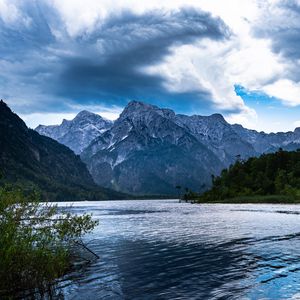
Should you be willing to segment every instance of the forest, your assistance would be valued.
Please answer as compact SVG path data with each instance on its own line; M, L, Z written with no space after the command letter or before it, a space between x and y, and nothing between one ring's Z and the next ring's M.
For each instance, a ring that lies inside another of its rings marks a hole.
M198 202L298 202L300 199L300 150L290 152L279 149L276 153L264 154L259 157L253 157L246 160L239 159L232 165L228 169L224 169L219 176L212 176L212 188L197 198Z

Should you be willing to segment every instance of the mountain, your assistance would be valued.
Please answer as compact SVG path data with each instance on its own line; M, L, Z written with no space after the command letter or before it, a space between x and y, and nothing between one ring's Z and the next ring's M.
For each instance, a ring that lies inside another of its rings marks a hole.
M268 134L263 132L258 132L254 130L250 130L245 128L240 125L235 124L231 126L235 132L240 136L240 138L248 142L253 145L254 149L260 154L265 153L269 153L277 151L280 148L290 151L300 149L300 128L296 128L294 131L273 133Z
M71 149L77 154L81 153L84 148L94 139L102 133L111 127L113 122L105 119L98 115L87 111L81 111L73 120L69 121L64 119L61 125L55 125L49 126L39 125L35 130L42 135L50 137L67 146Z
M175 114L174 111L132 100L124 109L118 120L107 125L103 131L97 131L88 139L81 143L77 153L80 153L82 160L86 163L93 178L97 184L117 190L139 194L174 194L174 189L176 185L187 187L196 191L201 191L208 188L211 184L211 175L218 175L222 169L227 167L238 159L245 159L265 153L274 152L281 148L288 150L294 150L300 148L300 128L296 128L294 132L268 134L247 129L238 124L232 125L226 122L222 115L216 114L209 116ZM66 145L70 144L55 137L55 131L58 127L42 127L50 135ZM64 136L72 135L72 130L64 129ZM76 139L72 145L73 149L77 147ZM87 128L90 121L85 120L84 124ZM90 136L86 131L85 136Z
M226 166L235 161L237 156L241 156L241 158L245 158L259 154L249 141L242 138L231 125L227 123L221 114L214 114L210 116L201 116L197 115L189 116L179 114L175 116L175 122L180 126L186 129L217 156L222 162Z
M114 123L112 127L93 141L81 154L82 159L87 165L96 183L104 186L131 193L158 194L174 194L176 185L197 190L206 189L210 184L212 174L217 174L229 163L233 161L241 148L246 156L256 153L250 144L241 140L237 134L224 119L221 115L213 115L208 117L176 115L172 110L160 108L140 102L132 101L126 107L118 119ZM101 176L104 172L105 176Z
M20 185L28 189L40 189L44 199L51 200L78 200L93 199L98 200L103 199L124 197L124 195L96 186L84 163L81 160L79 156L74 154L69 148L48 137L42 136L37 132L28 128L22 120L1 100L0 103L0 162L1 184L6 183L12 183Z

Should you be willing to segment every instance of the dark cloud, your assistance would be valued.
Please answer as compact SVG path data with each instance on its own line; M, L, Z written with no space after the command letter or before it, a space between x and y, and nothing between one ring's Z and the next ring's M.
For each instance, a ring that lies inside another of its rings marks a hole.
M184 9L174 13L166 13L154 11L141 15L136 15L130 12L124 12L120 15L109 18L103 25L96 28L92 35L80 42L89 45L89 50L85 49L76 57L65 61L65 67L57 83L58 90L63 96L70 95L74 97L87 97L91 99L102 97L104 92L112 99L121 97L125 101L129 98L181 97L186 95L177 95L169 93L162 85L165 79L160 76L147 75L141 71L141 67L157 64L163 60L171 51L172 46L177 46L191 43L200 38L222 39L228 34L227 29L223 22L218 19L213 19L209 14L190 9ZM205 98L210 98L209 91L204 90L194 97L199 99L199 94Z
M254 27L253 31L255 36L261 38L271 40L272 51L277 54L283 59L285 63L290 65L285 71L285 77L292 80L299 81L300 77L299 66L295 62L300 59L300 3L295 0L282 0L274 4L268 9L266 11L261 22ZM278 78L274 78L275 82Z
M159 101L165 101L176 106L178 101L186 100L187 106L200 99L210 101L212 96L209 91L203 88L191 93L170 93L163 85L165 79L159 75L148 75L141 68L161 63L172 52L172 48L193 43L201 39L223 40L229 37L229 30L221 19L213 17L208 13L190 8L186 8L176 11L152 11L142 14L136 14L126 11L113 15L97 24L91 32L86 32L74 38L67 34L61 19L53 8L36 4L23 6L22 11L25 20L16 24L7 24L0 20L0 53L2 57L2 66L7 71L0 75L4 88L4 94L14 97L23 95L23 98L36 97L32 110L66 109L66 105L74 103L85 104L101 104L106 103L123 105L130 99L139 99L152 102ZM17 81L20 86L18 94L12 87Z
M37 5L36 2L31 2L26 1L20 6L20 10L23 16L19 16L13 23L6 23L0 17L0 48L1 58L11 60L9 59L21 60L28 55L32 55L32 51L44 51L45 47L56 42L48 22L62 24L58 16L52 8L44 4ZM47 15L43 14L47 10Z

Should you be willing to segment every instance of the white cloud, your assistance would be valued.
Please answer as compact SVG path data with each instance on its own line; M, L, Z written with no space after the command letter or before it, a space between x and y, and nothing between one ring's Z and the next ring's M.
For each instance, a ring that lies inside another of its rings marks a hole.
M247 89L256 90L260 89L267 82L275 76L279 76L284 70L284 65L270 49L270 45L269 41L256 39L249 36L243 39L242 43L240 39L235 41L232 45L231 51L229 51L224 60L225 67L224 68L230 79L230 81L245 86Z
M167 88L173 91L186 92L199 89L207 89L214 96L211 100L219 110L239 109L241 113L227 114L227 120L233 123L239 123L247 127L256 128L258 123L264 128L269 128L268 124L257 122L257 115L254 110L246 106L240 97L236 96L234 89L234 84L239 84L250 90L259 90L279 99L284 105L293 106L300 105L300 84L286 78L290 67L281 55L273 52L271 39L254 36L253 29L257 24L266 25L270 20L265 20L266 15L271 19L273 12L278 16L278 20L288 29L289 20L278 6L279 1L232 1L229 6L227 1L200 1L194 4L220 17L231 27L233 34L230 40L222 42L203 41L196 45L183 47L174 49L172 56L168 57L163 64L151 67L146 70L153 74L163 74L167 79ZM295 25L295 18L291 21Z
M6 23L11 24L18 20L19 19L21 15L20 12L16 6L10 1L4 0L0 0L0 16L2 20Z
M246 106L241 98L234 93L234 84L239 83L248 88L259 88L272 76L283 70L270 49L269 41L254 39L250 34L252 22L260 15L260 6L258 2L253 0L232 0L229 6L226 1L210 0L172 0L136 1L122 0L118 1L68 0L63 1L53 0L55 7L59 10L65 21L67 29L70 35L76 35L86 31L92 30L96 23L100 22L110 15L124 9L129 9L137 13L142 13L151 9L178 9L183 6L193 6L210 12L215 16L221 17L231 28L234 35L231 40L223 43L205 41L193 46L185 46L173 49L173 53L161 64L147 68L145 71L152 74L159 74L165 77L165 87L169 90L175 92L191 92L207 90L213 97L207 101L212 101L217 110L241 111L239 114L230 114L230 119L239 121L246 126L255 118L255 111Z
M247 111L248 109L244 104L241 98L236 95L234 91L234 87L235 81L230 78L230 74L227 69L223 59L228 55L227 50L224 43L205 40L203 42L193 46L184 46L174 49L172 56L168 57L162 64L146 68L146 71L153 74L163 74L166 79L165 85L170 91L177 92L190 92L206 90L212 94L212 99L207 99L213 102L216 108L223 110L234 110Z
M263 90L269 95L281 99L286 105L291 106L296 106L300 105L300 83L294 82L290 80L286 79L280 79L273 83L265 86L264 85Z
M298 121L296 121L293 123L295 127L300 127L300 120Z
M284 25L287 29L292 21L293 27L299 21L294 18L289 19L277 4L281 1L239 0L224 1L216 0L163 0L143 1L121 0L116 1L106 0L45 0L58 10L61 15L68 33L72 37L91 31L95 28L96 24L103 22L107 17L122 10L131 10L137 13L143 13L151 9L178 9L183 6L193 6L210 12L215 16L221 17L231 29L233 34L230 40L222 42L214 42L205 40L192 46L185 46L174 48L172 54L159 64L145 69L147 73L163 75L166 79L165 86L169 91L178 92L200 91L207 90L212 96L210 100L216 109L222 111L240 111L236 113L227 113L227 119L231 122L237 122L253 128L257 118L255 111L247 106L240 97L236 96L234 89L234 84L240 84L250 90L260 90L281 100L283 104L291 106L300 105L300 83L292 81L287 74L288 65L279 54L273 53L271 41L268 37L260 38L253 35L253 28L257 26L272 26L277 22L279 27ZM16 1L0 0L0 16L5 22L12 23L23 17ZM105 111L96 108L92 111L99 111L113 119L118 116L119 111ZM38 115L27 116L27 123L36 124L39 119ZM49 114L44 123L48 120L52 122L56 121L54 115ZM23 86L17 89L23 90Z
M109 120L116 120L121 112L121 109L119 109L115 108L110 110L108 109L96 107L92 107L88 106L90 107L81 107L81 109L76 113L38 113L24 114L20 114L20 116L26 124L29 127L34 129L35 128L40 124L45 125L60 125L63 119L69 120L72 120L77 114L80 111L86 109L99 115Z
M226 121L231 124L241 124L246 128L259 130L259 129L256 125L258 121L258 117L255 111L251 110L253 111L248 112L244 112L237 114L229 114L226 116L225 117Z
M75 35L92 29L96 22L103 20L111 14L115 14L122 10L130 10L136 13L143 13L149 10L156 9L178 9L184 6L189 6L198 8L210 12L215 16L221 17L230 27L239 31L245 30L245 20L254 18L258 14L259 8L256 0L231 0L229 6L227 1L213 0L155 0L149 1L117 0L119 1L103 0L99 1L95 0L48 0L48 2L55 6L64 18L68 30L71 35Z
M123 109L124 108L116 105L109 106L108 104L107 106L101 105L84 105L86 106L80 105L70 105L70 107L71 109L79 112L79 111L86 110L96 113L107 119L112 120L116 120L119 116L121 113Z
M71 36L75 36L83 33L92 29L97 21L102 19L106 17L108 12L107 7L107 1L81 0L63 0L65 1L57 0L48 0L60 13L65 23L66 28L68 32Z
M102 111L97 111L99 112L95 112L100 115L104 118L108 119L109 120L116 120L119 116L121 112L120 110L120 112L116 112Z
M31 114L20 114L20 116L26 124L29 127L34 129L35 128L40 124L45 125L56 125L61 123L63 119L67 119L68 120L72 119L77 115L74 113L33 113Z
M22 14L22 12L19 8L19 6L20 2L16 0L0 0L0 17L3 21L5 23L10 26L24 26L28 27L31 23L31 19L27 17L28 16Z

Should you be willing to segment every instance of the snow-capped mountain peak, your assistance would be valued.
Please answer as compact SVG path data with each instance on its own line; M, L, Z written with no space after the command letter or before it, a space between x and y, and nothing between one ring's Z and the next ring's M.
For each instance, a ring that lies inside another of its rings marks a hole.
M114 122L108 121L96 114L86 111L82 111L71 121L64 120L61 125L47 126L39 126L36 130L40 133L51 137L68 146L81 156L83 160L87 165L95 181L100 185L131 193L156 194L173 193L176 185L186 186L197 191L205 189L211 182L211 174L217 175L223 169L235 161L238 157L243 159L264 153L275 151L281 147L287 150L294 150L300 147L300 128L296 128L294 132L268 134L247 129L239 125L230 125L221 114L213 114L209 116L176 114L172 110L155 106L138 101L131 101L126 106L118 119Z
M81 153L83 149L89 145L91 141L101 134L105 131L112 126L113 122L109 120L104 119L100 115L84 110L77 114L73 120L66 120L64 119L60 125L53 125L49 126L39 125L36 129L40 134L45 135L52 138L56 140L72 149L77 154Z

